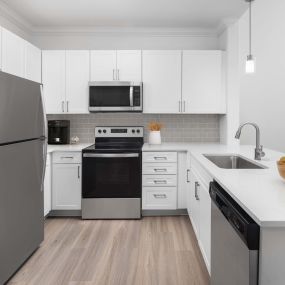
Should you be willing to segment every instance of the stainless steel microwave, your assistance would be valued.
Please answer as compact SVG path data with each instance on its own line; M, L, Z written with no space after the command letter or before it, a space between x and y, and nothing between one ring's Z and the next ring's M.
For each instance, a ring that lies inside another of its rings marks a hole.
M100 82L94 81L96 82L89 82L89 111L92 112L143 112L143 87L142 82L113 81L104 81Z

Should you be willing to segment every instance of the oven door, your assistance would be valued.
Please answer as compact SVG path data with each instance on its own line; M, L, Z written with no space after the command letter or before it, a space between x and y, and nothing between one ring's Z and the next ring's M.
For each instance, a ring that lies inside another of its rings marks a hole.
M84 153L83 156L82 185L82 198L141 198L141 153Z
M136 84L132 82L89 82L89 111L94 112L128 112L133 111L142 112L142 99L141 95L142 91L142 86L140 82Z

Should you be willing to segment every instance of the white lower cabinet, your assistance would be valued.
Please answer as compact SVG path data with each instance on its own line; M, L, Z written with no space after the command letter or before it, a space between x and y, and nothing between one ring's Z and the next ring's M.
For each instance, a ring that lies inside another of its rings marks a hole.
M47 157L45 174L44 185L44 216L47 216L51 210L51 161L50 154L48 154Z
M167 210L186 209L187 205L186 201L187 185L187 152L143 152L143 172L142 183L143 187L142 194L142 210Z
M54 158L52 166L52 210L81 210L81 164L80 153L55 153Z
M187 195L187 208L196 237L198 241L205 263L210 274L211 247L211 199L209 195L209 183L213 179L203 172L202 168L198 166L196 162L191 161L190 184Z

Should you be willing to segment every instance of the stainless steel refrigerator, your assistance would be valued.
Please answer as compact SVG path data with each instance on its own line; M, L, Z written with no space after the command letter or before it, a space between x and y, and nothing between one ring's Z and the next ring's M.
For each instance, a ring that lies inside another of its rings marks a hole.
M38 248L44 237L43 191L43 185L46 157L46 120L41 89L41 85L38 83L0 72L0 284L5 283L35 250Z

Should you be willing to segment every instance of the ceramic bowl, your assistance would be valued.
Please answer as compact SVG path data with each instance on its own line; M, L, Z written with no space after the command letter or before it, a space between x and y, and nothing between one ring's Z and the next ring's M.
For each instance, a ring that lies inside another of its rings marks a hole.
M277 165L280 176L284 179L285 179L285 164L284 163L282 164L278 161L277 160Z

